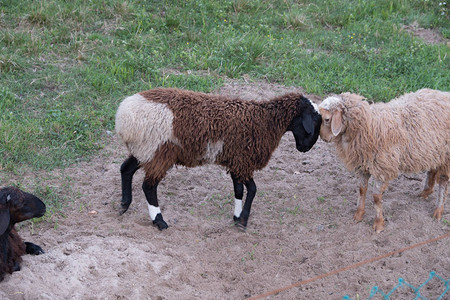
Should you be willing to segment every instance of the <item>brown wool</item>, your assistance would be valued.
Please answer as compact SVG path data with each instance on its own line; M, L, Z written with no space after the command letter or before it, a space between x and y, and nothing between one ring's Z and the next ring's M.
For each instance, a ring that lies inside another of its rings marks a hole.
M12 274L14 270L14 265L22 263L22 255L26 254L25 248L25 244L17 232L14 227L13 227L7 238L8 239L7 244L8 246L6 250L7 252L6 263L3 255L3 251L1 251L0 256L1 261L0 266L0 281L3 280L5 274L7 273Z
M171 165L176 164L192 167L208 163L200 158L205 156L208 143L223 142L223 148L215 159L214 163L224 166L244 181L252 177L255 170L259 170L265 167L292 119L299 111L298 94L289 94L267 101L248 101L176 89L153 89L139 94L150 101L166 104L173 113L173 134L179 144L169 142L159 147L152 160L143 164L145 170L160 180Z

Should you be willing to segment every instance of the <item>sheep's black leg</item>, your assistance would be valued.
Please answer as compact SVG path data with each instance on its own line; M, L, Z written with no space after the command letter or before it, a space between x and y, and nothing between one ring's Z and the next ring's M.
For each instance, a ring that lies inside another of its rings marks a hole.
M16 261L14 261L13 272L19 271L21 270L20 263L19 263Z
M233 218L235 222L238 222L242 211L242 204L243 194L244 190L243 183L238 180L236 176L232 173L231 174L231 178L232 176L234 190L235 200L235 205L234 214Z
M158 182L152 185L146 180L144 180L142 187L148 203L149 211L150 216L153 222L153 224L157 225L159 230L162 230L168 228L167 224L163 219L158 203L157 196L157 190Z
M256 194L257 189L255 183L253 179L249 179L251 180L245 182L244 184L247 190L247 193L245 203L242 211L238 219L238 221L237 225L242 228L245 229L247 225L247 223L250 213L252 202Z
M125 160L121 166L120 170L121 174L122 186L122 195L120 215L121 215L127 211L132 201L132 180L134 173L140 168L139 163L134 156L131 156Z
M45 253L41 247L33 243L29 242L25 242L26 248L26 253L28 254L35 255L39 255Z

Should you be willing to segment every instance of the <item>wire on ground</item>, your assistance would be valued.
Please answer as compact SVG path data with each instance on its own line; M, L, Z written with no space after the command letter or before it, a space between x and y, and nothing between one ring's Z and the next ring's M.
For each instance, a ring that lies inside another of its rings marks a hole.
M364 260L355 264L338 269L306 280L300 281L290 285L277 289L258 295L249 298L246 300L255 300L264 298L273 295L277 294L286 290L313 282L327 277L365 265L403 252L415 248L450 237L450 232L435 238L431 239L418 243L396 250L387 253L379 256Z
M407 282L402 278L398 278L398 283L395 287L391 289L391 291L386 294L375 285L371 290L370 296L366 300L370 300L378 294L382 296L384 300L390 300L390 297L395 291L404 286L413 290L415 296L414 300L420 299L427 300L427 298L420 294L420 289L428 284L433 278L437 278L439 280L444 284L445 288L444 292L436 300L442 300L446 294L450 289L450 283L449 285L450 278L446 280L440 276L436 274L437 273L433 271L429 273L429 277L424 283L417 287ZM343 300L353 300L347 295L343 297Z

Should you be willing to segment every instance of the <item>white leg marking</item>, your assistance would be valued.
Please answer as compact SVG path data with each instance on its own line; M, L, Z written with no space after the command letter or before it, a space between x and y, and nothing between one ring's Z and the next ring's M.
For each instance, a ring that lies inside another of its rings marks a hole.
M156 207L152 205L148 204L149 213L152 221L154 221L156 217L157 214L161 212L159 207Z
M242 211L242 200L236 199L235 198L235 203L234 216L238 218L240 215Z

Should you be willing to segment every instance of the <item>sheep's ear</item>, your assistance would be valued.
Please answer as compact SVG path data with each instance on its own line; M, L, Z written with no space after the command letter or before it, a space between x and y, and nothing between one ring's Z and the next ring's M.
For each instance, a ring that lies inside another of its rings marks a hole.
M0 209L0 235L4 234L9 225L10 218L9 213L9 209L7 208L5 209Z
M0 212L0 235L1 235L6 232L10 222L10 216L9 209L1 209Z
M314 126L312 118L313 117L309 114L305 114L302 119L302 124L305 130L308 134L312 134L313 130L314 130Z
M341 131L343 126L342 111L339 110L333 114L331 122L331 129L334 136L338 136Z
M10 201L11 197L10 195L0 189L0 202L1 206L0 211L0 235L1 235L5 233L9 225L10 221L10 215L8 202Z

